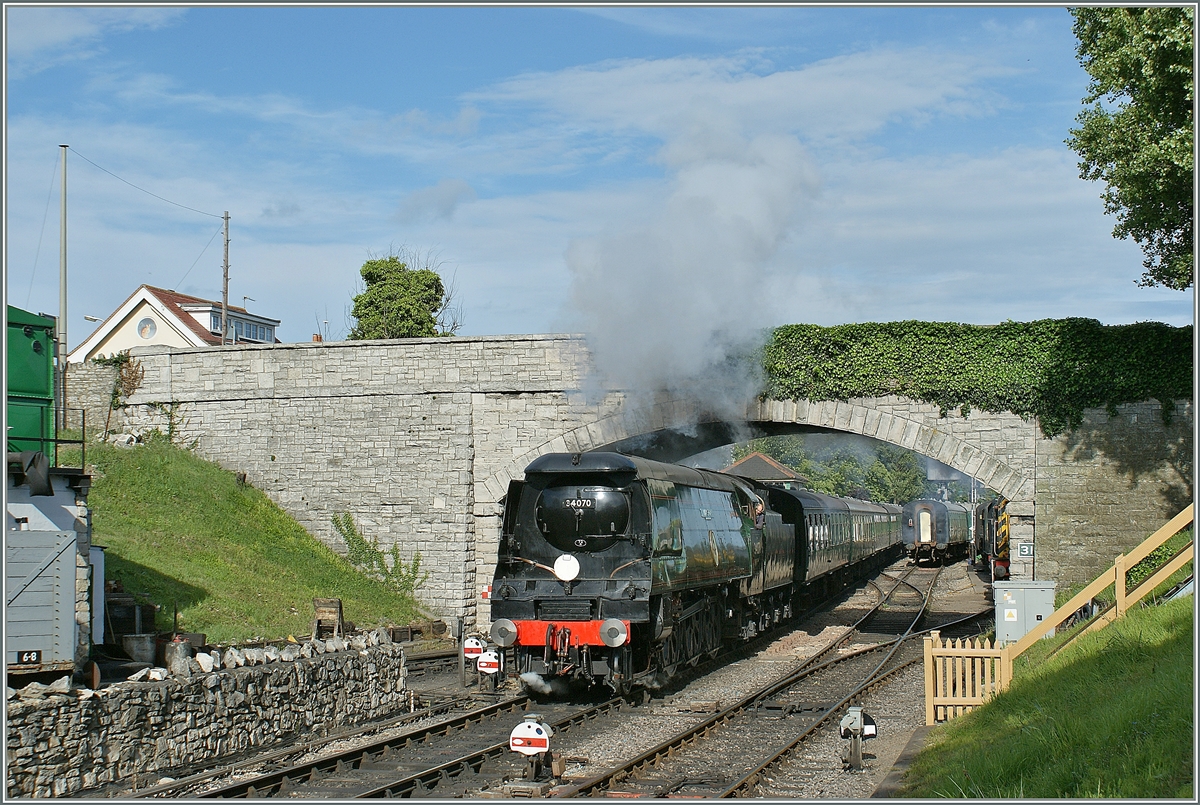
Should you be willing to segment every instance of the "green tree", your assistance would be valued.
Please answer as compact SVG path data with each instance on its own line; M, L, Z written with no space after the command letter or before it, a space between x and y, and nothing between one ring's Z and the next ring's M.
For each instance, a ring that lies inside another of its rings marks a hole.
M926 481L926 472L921 462L913 452L897 446L882 444L876 449L876 459L865 471L864 484L869 491L874 501L902 504L921 497Z
M852 450L840 448L831 451L824 455L821 460L814 460L810 470L811 488L815 491L837 496L850 497L865 488L865 469L863 459Z
M1103 195L1106 213L1118 215L1113 235L1121 239L1133 238L1143 249L1145 270L1139 286L1163 285L1180 291L1193 284L1193 36L1194 8L1177 6L1144 8L1089 7L1072 9L1079 61L1091 77L1084 104L1092 104L1077 116L1078 127L1066 143L1081 156L1080 177L1089 180L1103 180L1108 187Z
M366 288L354 297L351 313L354 323L347 337L352 340L428 337L453 334L461 324L458 308L453 304L453 285L448 291L437 270L440 265L429 256L404 249L367 260L360 270Z

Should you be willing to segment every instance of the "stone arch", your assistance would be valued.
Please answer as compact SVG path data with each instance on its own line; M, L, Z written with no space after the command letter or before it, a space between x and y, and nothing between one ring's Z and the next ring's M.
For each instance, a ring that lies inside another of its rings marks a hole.
M757 405L756 421L794 424L865 436L896 445L941 462L971 477L1010 500L1033 500L1033 479L1006 456L985 447L981 440L977 442L955 434L941 422L943 418L934 406L918 406L927 409L914 414L891 409L881 400L817 401L802 400L762 400Z
M744 418L701 416L696 404L682 399L668 399L630 412L620 411L577 426L532 448L494 472L483 484L491 501L499 501L507 491L509 480L522 477L525 467L538 456L550 452L578 452L628 441L670 430L694 430L698 428L727 425L729 430L744 426L747 436L767 434L764 425L796 425L802 429L857 434L897 445L939 461L973 478L1010 500L1033 500L1033 480L1006 456L951 431L935 406L920 404L914 413L911 401L904 400L901 411L893 403L901 398L870 399L844 401L760 400L749 405Z

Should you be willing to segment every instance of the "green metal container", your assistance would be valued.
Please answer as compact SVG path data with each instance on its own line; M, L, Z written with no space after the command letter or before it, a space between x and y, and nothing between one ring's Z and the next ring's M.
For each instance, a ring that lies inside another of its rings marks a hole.
M7 387L8 419L7 450L12 451L38 450L53 456L54 424L54 373L55 319L34 314L9 305L7 309Z

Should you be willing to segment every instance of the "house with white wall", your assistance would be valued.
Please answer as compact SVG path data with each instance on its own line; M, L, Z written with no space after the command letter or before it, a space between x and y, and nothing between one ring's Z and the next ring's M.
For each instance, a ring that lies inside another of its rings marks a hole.
M68 363L80 363L102 356L110 356L134 347L153 345L184 347L216 346L221 344L221 303L146 285L142 285L68 355ZM263 344L279 343L275 333L281 321L248 312L245 308L231 305L227 307L229 342Z

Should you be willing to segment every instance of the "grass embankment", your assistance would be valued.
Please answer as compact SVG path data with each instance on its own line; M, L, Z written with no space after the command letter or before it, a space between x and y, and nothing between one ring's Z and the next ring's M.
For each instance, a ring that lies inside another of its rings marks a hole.
M982 707L935 730L908 773L901 796L928 798L1193 798L1194 598L1190 596L1157 606L1138 607L1105 628L1084 636L1059 653L1051 653L1068 635L1040 642L1019 659L1011 687Z
M314 597L342 598L344 617L362 627L385 623L405 624L420 616L416 603L357 571L343 558L314 538L256 488L239 484L233 474L161 439L131 448L89 444L86 459L96 470L89 502L93 512L93 543L106 546L106 578L122 580L126 592L144 593L159 606L157 629L171 630L174 607L178 605L180 631L206 633L210 642L230 642L308 634L311 626Z

